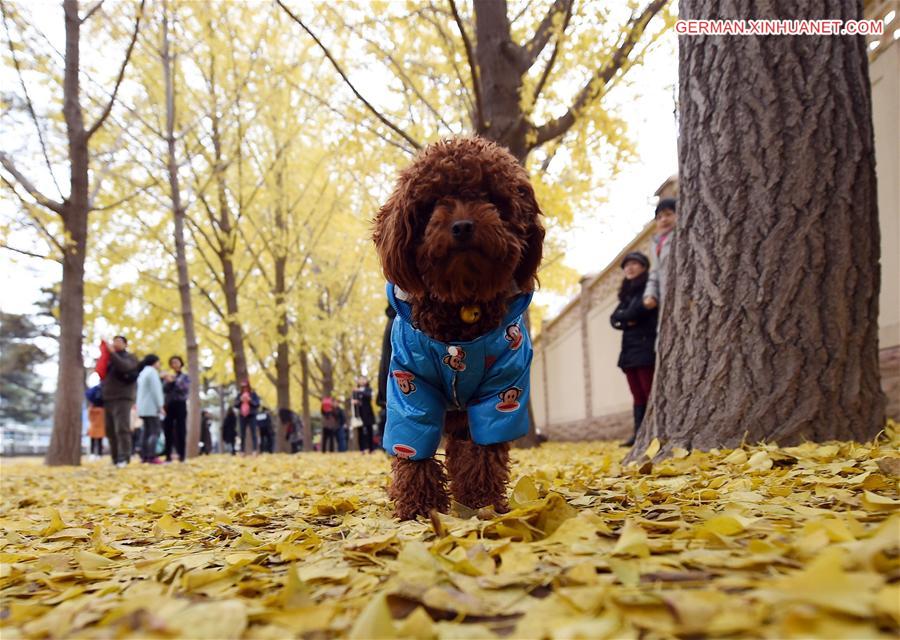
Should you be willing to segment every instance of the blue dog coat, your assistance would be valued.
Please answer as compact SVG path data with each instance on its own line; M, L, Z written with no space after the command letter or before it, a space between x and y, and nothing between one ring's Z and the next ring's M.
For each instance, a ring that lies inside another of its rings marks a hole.
M446 410L467 410L472 440L481 445L510 441L526 434L528 430L527 407L530 387L529 372L533 353L530 340L522 322L522 315L532 299L532 293L521 294L514 298L501 326L471 341L446 343L433 339L413 325L410 305L396 295L394 284L387 283L387 297L397 313L391 333L392 354L387 392L387 415L383 446L388 452L399 457L421 460L433 457L439 445Z

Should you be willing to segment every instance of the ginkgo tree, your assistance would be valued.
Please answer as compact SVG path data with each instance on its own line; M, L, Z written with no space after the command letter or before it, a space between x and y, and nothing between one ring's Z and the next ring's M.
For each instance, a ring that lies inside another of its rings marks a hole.
M31 172L6 148L0 150L3 183L19 199L22 211L45 238L50 257L62 263L62 276L59 299L59 362L51 442L46 458L48 464L77 464L80 459L83 371L84 286L90 212L107 205L100 204L106 172L91 163L100 153L96 144L118 97L140 28L144 2L106 7L99 1L82 11L77 0L64 0L58 16L64 23L65 49L59 52L24 7L3 1L2 12L10 61L18 77L18 97L24 104L25 120L33 124L41 157ZM82 58L83 32L88 33L89 42L111 42L122 47L115 52L121 61L110 79L105 78L103 61L92 55L90 69ZM36 75L44 82L51 78L51 108L44 112L32 97ZM56 176L67 174L68 188L63 190ZM62 110L63 127L52 111ZM119 24L123 19L131 21L125 30ZM40 182L33 177L38 171L44 176ZM53 196L45 185L56 190Z
M133 184L151 182L169 156L158 146L170 137L153 123L166 121L171 108L178 109L181 131L176 140L183 152L177 168L187 184L183 206L187 245L186 259L201 344L210 356L204 359L203 380L227 383L249 376L269 407L292 408L297 389L308 408L310 392L319 396L350 388L350 378L376 360L379 328L357 313L363 308L354 285L378 273L368 235L368 219L377 204L366 190L372 188L371 176L384 169L383 159L373 163L365 154L348 154L341 126L309 96L326 97L329 83L315 84L318 60L302 65L289 47L290 29L278 28L279 13L253 18L267 38L248 38L249 47L224 47L223 41L211 36L205 7L171 4L178 28L171 47L179 49L178 100L163 100L158 64L165 51L156 32L141 40L136 61L142 88L127 107L134 121L115 121L129 141L132 157L117 173L116 184L126 192ZM181 257L171 248L169 217L159 213L174 192L171 180L159 180L124 206L132 213L97 230L108 240L105 273L121 270L137 254L154 269L143 269L115 288L108 285L123 279L104 275L96 294L105 300L97 311L128 318L146 351L172 342L160 332L180 331L170 310L180 281ZM306 354L313 373L305 377L292 365ZM233 26L246 18L237 10L217 15ZM144 312L127 314L127 299L140 299ZM243 68L238 84L229 84L233 69ZM242 344L245 351L243 377L237 364ZM265 64L241 66L255 56L265 59ZM151 28L158 31L167 24L155 19ZM355 358L343 354L352 341ZM228 312L229 298L237 312ZM233 279L227 282L229 262ZM197 80L190 87L186 75ZM131 242L131 257L124 245Z

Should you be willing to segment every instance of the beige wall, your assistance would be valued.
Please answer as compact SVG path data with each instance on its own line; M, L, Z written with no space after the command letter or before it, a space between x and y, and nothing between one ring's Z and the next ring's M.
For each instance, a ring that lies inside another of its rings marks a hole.
M621 345L621 332L610 327L609 318L616 306L617 299L614 295L609 297L603 303L592 309L588 316L588 354L592 370L591 385L591 401L592 415L597 416L631 410L631 396L624 374L616 365Z
M900 345L900 209L900 115L900 43L895 42L880 54L870 65L870 79L872 86L873 116L878 188L878 201L881 237L881 256L882 278L880 301L879 332L880 347L885 348ZM900 28L900 18L895 18L893 28Z
M576 325L548 344L546 355L547 377L547 396L550 400L549 409L549 424L579 420L585 418L585 391L583 383L583 352L579 327Z
M621 280L620 262L625 253L638 249L650 255L652 224L648 225L602 272L585 278L582 284L582 294L568 304L558 316L544 326L542 333L535 340L535 357L531 372L533 409L537 426L551 437L568 439L625 433L631 422L631 396L624 375L616 365L620 349L621 333L610 327L609 318L617 303L617 293Z

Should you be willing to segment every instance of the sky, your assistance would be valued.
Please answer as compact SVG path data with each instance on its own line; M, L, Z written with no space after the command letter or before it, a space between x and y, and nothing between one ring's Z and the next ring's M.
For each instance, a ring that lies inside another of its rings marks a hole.
M608 181L602 181L606 199L596 210L576 212L575 224L562 235L566 246L564 261L583 276L601 271L653 216L654 192L677 168L674 87L677 81L677 51L675 34L670 30L647 55L643 66L632 69L628 74L629 84L618 85L608 98L621 109L636 150L636 160L624 166L620 173ZM0 248L0 289L4 292L0 304L3 311L15 313L33 313L42 288L61 278L61 268L57 264L15 254ZM539 291L535 301L548 307L547 319L552 318L567 302L566 297ZM0 191L0 215L21 215L7 190ZM27 238L12 237L3 240L11 245L28 246ZM366 83L368 90L378 91L382 83ZM55 26L51 16L50 31ZM4 73L3 81L9 80Z

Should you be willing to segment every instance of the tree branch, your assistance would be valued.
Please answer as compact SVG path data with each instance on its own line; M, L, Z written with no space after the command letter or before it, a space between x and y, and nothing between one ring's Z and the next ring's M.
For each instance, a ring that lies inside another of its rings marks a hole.
M462 38L472 77L473 89L475 97L475 104L474 123L476 132L483 132L485 129L483 103L481 93L479 72L471 41L465 29L456 5L455 0L449 0L449 2L453 16Z
M264 279L268 288L273 289L274 287L274 283L271 278L261 259L260 253L252 248L252 244L248 238L242 227L238 227L238 232L243 240L246 251L250 254ZM244 279L249 276L249 269ZM260 234L257 231L258 238Z
M555 0L548 12L542 20L531 40L522 47L523 60L524 70L530 69L537 59L554 33L554 24L558 16L562 13L569 15L572 9L573 0Z
M339 18L343 26L352 33L366 42L370 44L373 48L377 49L377 54L386 58L394 69L395 73L405 87L413 92L418 99L425 107L449 132L453 132L453 128L449 125L443 117L431 103L426 98L416 85L415 83L404 70L401 64L391 52L384 50L380 43L365 35L357 31L355 27L342 18Z
M529 148L533 149L562 135L572 127L580 115L581 110L596 97L600 92L613 78L625 62L645 30L649 22L666 4L669 0L653 0L640 15L630 20L624 41L620 44L607 63L594 72L589 80L581 90L565 114L546 123L535 130L535 141Z
M29 202L15 189L15 185L5 176L0 176L0 180L15 194L29 214L21 224L31 226L41 234L49 244L54 247L61 253L65 253L65 248L43 224L40 220L30 213L30 208L36 205Z
M532 108L536 103L555 64L563 37L571 19L573 2L570 0L568 4L562 26L556 39L552 53L538 82L535 88L532 100Z
M190 219L187 215L184 219L190 223L186 225L193 241L195 249L207 267L214 281L224 290L225 286L224 281L219 274L219 270L214 267L210 258L202 248L197 240L196 232L200 234L211 248L216 252L216 245L211 244L209 239L205 232ZM216 253L217 257L220 254Z
M21 173L17 169L11 158L7 153L0 151L0 163L15 179L35 200L38 204L63 216L65 212L65 207L64 203L53 200L44 195Z
M471 118L474 122L475 105L468 87L463 77L455 58L454 52L456 49L456 44L443 27L440 21L435 16L441 15L442 11L430 3L429 6L433 15L422 13L422 18L434 27L444 45L444 50L453 69L461 91L457 92L460 105L463 109L471 114Z
M145 186L125 197L100 207L91 207L91 211L105 211L116 208L130 201L160 183L159 181L155 181L152 183Z
M101 189L103 181L111 171L113 166L112 158L119 149L121 144L125 128L119 134L113 143L109 152L110 158L110 162L104 163L100 171L96 172L95 177L95 184L88 197L88 209L93 211L95 201Z
M88 11L85 15L80 21L82 24L92 17L93 14L100 9L104 2L104 0L98 0L94 6L90 9Z
M378 131L374 125L369 125L366 121L361 121L353 124L371 133L386 143L402 151L411 155L415 155L415 149L411 149L403 143L389 137ZM335 108L326 100L298 84L287 79L288 84L310 98L314 100L321 106L339 117L344 118L346 114Z
M11 37L6 8L6 3L0 0L0 12L2 12L2 16L7 37L8 46L22 91L25 97L27 109L31 117L36 129L44 160L50 175L58 194L62 198L62 191L56 179L49 156L46 143L43 132L36 114L31 97L26 85L19 60Z
M208 290L197 282L193 277L191 281L194 287L196 287L207 300L215 313L222 321L226 321L227 315L215 301Z
M110 99L105 108L97 120L87 131L86 136L86 140L90 140L94 133L98 130L109 115L114 104L135 44L139 33L141 19L143 15L144 6L146 0L141 0L131 38L122 64L119 71Z
M248 335L246 341L260 366L261 369L269 380L271 384L276 385L277 381L276 377L270 373L269 368L254 344L253 343L249 335Z
M43 255L11 246L5 243L0 243L0 248L29 257L52 261L60 264L61 260L52 256Z
M327 48L311 30L294 14L285 5L282 0L276 0L277 4L282 8L293 21L300 25L303 30L312 38L341 77L346 85L350 88L353 93L380 122L399 135L417 150L421 149L422 145L378 111L377 109L363 97L349 79L338 62L335 59Z

